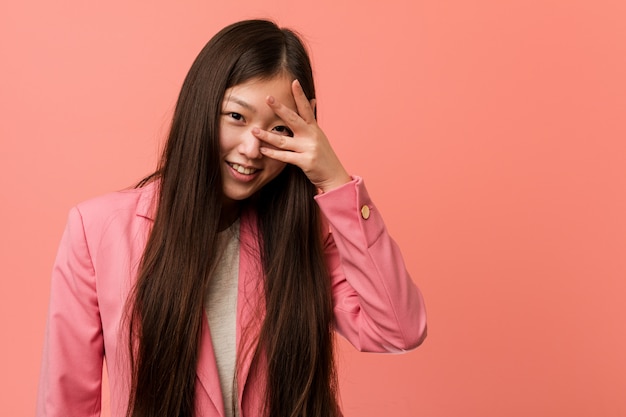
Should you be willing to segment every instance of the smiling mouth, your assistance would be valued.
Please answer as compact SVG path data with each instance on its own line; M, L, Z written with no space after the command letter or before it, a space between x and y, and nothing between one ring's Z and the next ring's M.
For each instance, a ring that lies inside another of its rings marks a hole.
M228 162L229 167L230 166L239 173L242 174L249 175L253 174L258 171L259 171L259 169L253 168L248 168L238 164Z

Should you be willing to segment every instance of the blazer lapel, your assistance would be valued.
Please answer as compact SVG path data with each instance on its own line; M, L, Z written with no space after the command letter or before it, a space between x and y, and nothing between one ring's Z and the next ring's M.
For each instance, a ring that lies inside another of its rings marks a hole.
M263 274L259 256L259 249L257 237L256 218L252 213L242 214L240 226L240 246L236 330L237 360L237 387L238 395L237 399L243 417L251 413L245 411L255 409L260 403L262 394L259 389L261 380L257 374L259 364L261 368L265 362L262 357L257 363L254 357L258 341L258 336L264 315L263 280ZM222 417L224 408L215 356L206 315L204 315L197 373L198 378L204 390ZM248 400L244 404L244 394Z
M262 382L258 375L258 368L264 365L263 357L255 360L254 356L258 343L258 337L263 318L265 314L264 284L262 267L260 263L260 250L257 237L256 216L251 212L244 212L241 217L240 232L240 255L237 312L237 329L236 333L238 350L238 368L237 377L238 399L240 410L244 412L254 404L248 403L244 409L244 395L247 391L255 397L262 395L259 384ZM257 403L260 399L247 398L253 403Z
M203 314L203 319L201 337L199 348L199 354L196 374L200 384L221 416L224 417L224 405L214 351L210 335L210 331L206 314ZM197 390L195 394L201 394L202 390Z

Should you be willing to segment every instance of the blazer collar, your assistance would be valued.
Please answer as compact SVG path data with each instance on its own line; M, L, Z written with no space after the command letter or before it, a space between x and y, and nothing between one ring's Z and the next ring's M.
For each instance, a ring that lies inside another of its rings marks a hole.
M144 186L140 195L137 206L136 213L138 216L146 218L153 221L156 214L156 209L158 196L158 192L160 183L157 179Z

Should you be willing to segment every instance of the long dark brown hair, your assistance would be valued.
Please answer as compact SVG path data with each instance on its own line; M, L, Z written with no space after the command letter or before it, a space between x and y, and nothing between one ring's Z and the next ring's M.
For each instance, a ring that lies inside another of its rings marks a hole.
M285 74L299 80L308 98L315 98L315 92L310 61L302 42L293 32L263 20L250 20L229 25L213 37L196 58L183 84L175 110L169 135L158 170L138 185L154 181L159 189L155 219L141 262L137 281L128 302L128 322L132 380L127 417L193 417L198 351L204 312L204 299L211 273L217 262L217 238L222 212L222 182L219 157L219 114L226 89L252 79L266 79ZM313 198L317 191L299 168L288 165L279 175L242 205L256 212L261 264L264 272L263 291L265 310L255 355L264 355L267 366L264 410L259 410L268 417L333 417L339 415L333 354L332 308L330 284L323 254L320 214Z

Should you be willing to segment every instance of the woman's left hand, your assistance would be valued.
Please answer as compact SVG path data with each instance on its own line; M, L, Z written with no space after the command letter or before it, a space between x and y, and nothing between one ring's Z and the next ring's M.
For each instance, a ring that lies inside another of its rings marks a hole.
M256 128L251 131L259 139L273 147L261 146L260 150L264 156L295 165L299 167L316 187L325 192L349 182L351 178L342 165L332 148L326 136L317 123L314 113L315 99L308 100L298 80L294 80L291 86L297 108L296 112L276 100L272 96L268 96L266 101L276 115L282 119L289 129L293 132L293 136L281 135Z

